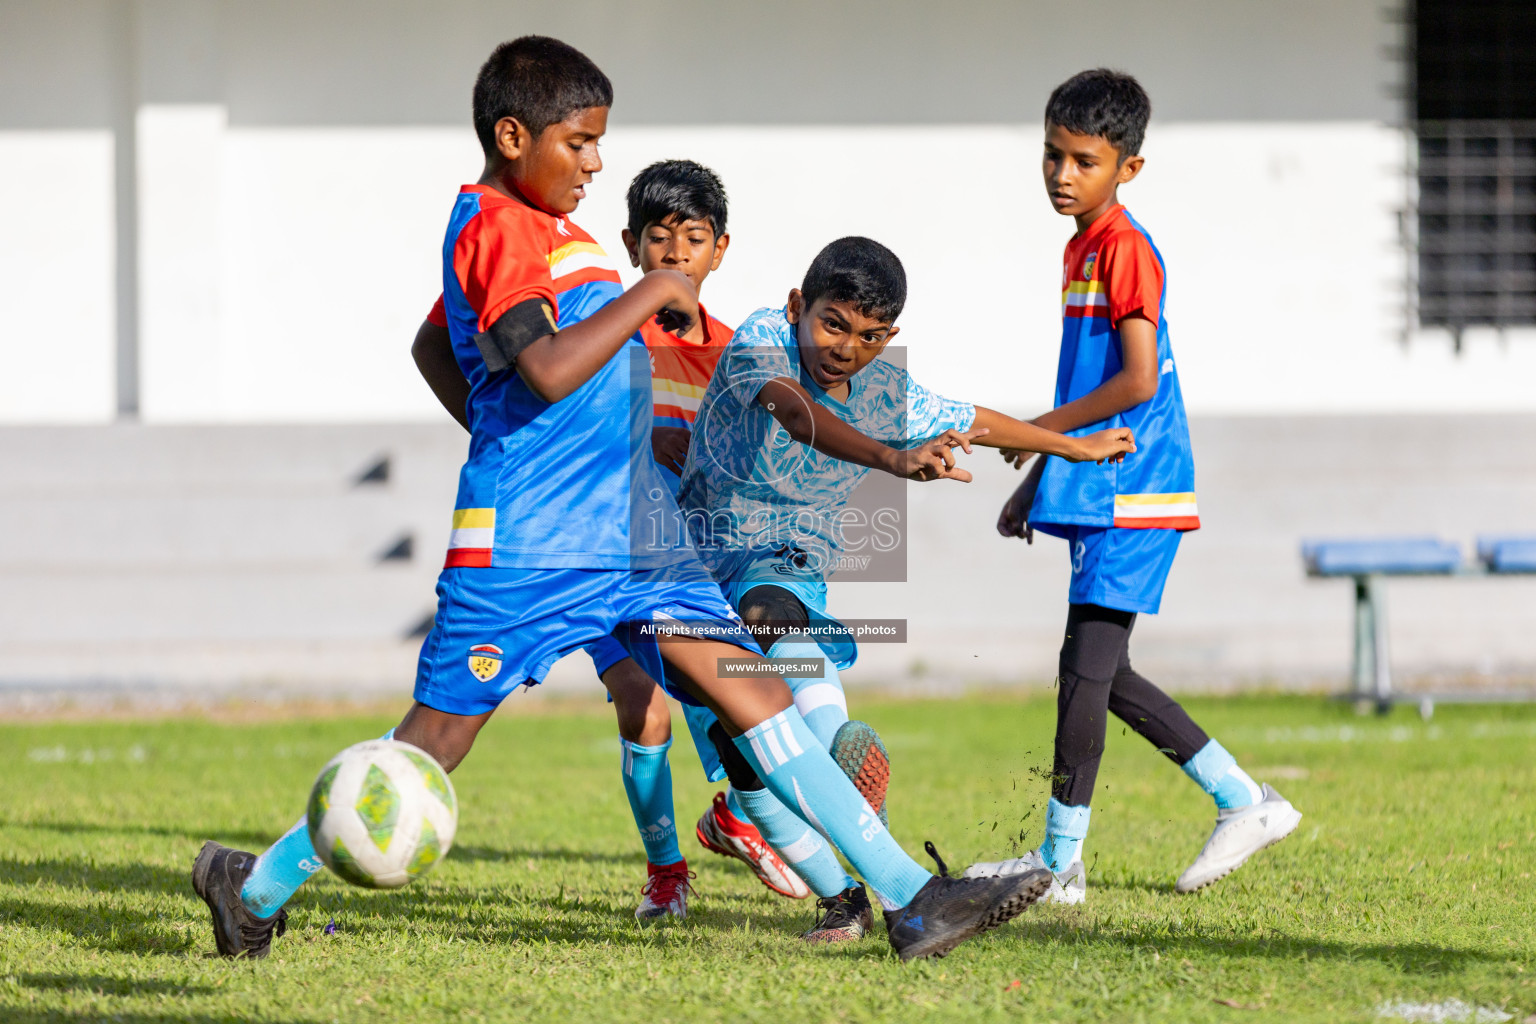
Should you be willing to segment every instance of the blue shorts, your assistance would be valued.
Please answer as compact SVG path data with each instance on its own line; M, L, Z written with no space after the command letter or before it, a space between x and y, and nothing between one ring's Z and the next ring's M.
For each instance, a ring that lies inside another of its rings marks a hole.
M588 645L584 649L593 661L596 672L600 677L620 661L630 656L626 648L614 637L610 635ZM613 698L609 695L610 703Z
M1181 531L1169 529L1133 529L1109 527L1067 526L1061 531L1068 541L1072 567L1069 603L1092 604L1127 612L1155 614L1159 609L1164 587L1180 541Z
M628 650L612 635L604 637L584 647L585 652L592 658L596 672L600 677L616 664L629 656ZM658 463L657 468L675 499L681 484L681 478L671 469ZM612 702L611 693L607 699Z
M449 568L439 574L437 616L421 650L414 693L416 701L449 714L474 715L494 710L516 687L540 683L554 662L579 648L610 636L675 698L690 705L695 699L666 682L653 624L672 623L759 654L758 647L701 563L691 561L663 569L634 572L623 570Z

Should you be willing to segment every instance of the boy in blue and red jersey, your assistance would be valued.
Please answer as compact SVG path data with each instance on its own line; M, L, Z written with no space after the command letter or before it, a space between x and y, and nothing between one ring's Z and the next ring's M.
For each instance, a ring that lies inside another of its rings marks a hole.
M1139 450L1134 458L1101 466L1041 457L1000 513L998 532L1030 541L1035 530L1067 539L1072 562L1068 618L1060 662L1053 784L1042 847L1022 859L971 868L978 873L1048 867L1057 877L1048 898L1060 902L1081 902L1087 889L1081 849L1088 827L1093 789L1106 733L1106 712L1112 712L1175 761L1216 800L1218 825L1198 857L1177 881L1178 892L1194 891L1219 879L1295 829L1301 815L1267 784L1261 788L1170 697L1131 669L1127 644L1138 613L1156 614L1181 534L1199 528L1192 455L1177 371L1169 342L1164 263L1146 231L1118 202L1117 187L1134 179L1144 162L1139 152L1150 113L1149 97L1132 77L1103 69L1080 73L1057 88L1048 101L1043 169L1047 190L1056 212L1075 217L1077 232L1066 246L1062 287L1063 325L1054 409L1034 420L1039 426L1074 434L1120 425L1133 429ZM1019 467L1030 456L1004 452Z
M640 326L663 312L674 331L685 332L698 315L696 290L685 274L657 269L625 292L597 243L568 221L602 163L597 151L613 98L610 81L586 56L558 40L530 35L499 46L481 69L474 87L474 124L486 157L482 177L459 191L443 246L443 290L455 371L469 381L470 451L461 477L447 564L438 581L438 612L421 652L412 706L391 735L424 750L451 772L467 754L482 726L512 689L538 683L556 659L612 634L649 674L685 703L706 705L720 718L733 746L779 800L804 807L887 903L887 936L903 959L938 955L1020 913L1046 888L1040 873L976 879L938 878L916 864L875 819L873 810L806 726L782 678L765 670L758 647L700 562L650 449L651 381ZM317 867L303 820L259 857L208 841L193 865L192 885L210 909L219 953L263 957L287 925L283 905ZM911 453L913 474L941 474L952 461L947 445L934 441ZM744 675L722 680L721 660L744 658Z
M641 919L686 915L691 875L679 847L668 753L672 742L671 716L664 692L611 635L584 648L614 703L619 725L622 781L647 859L647 877L635 915ZM620 235L632 265L642 270L673 269L685 274L698 290L720 264L729 245L727 194L716 173L691 160L666 160L648 166L633 179L626 193L627 225ZM681 334L669 332L658 317L647 321L639 330L651 363L652 452L675 496L700 402L733 329L708 314L701 302L696 322ZM448 412L468 431L469 382L457 369L443 300L440 296L417 335L412 354ZM711 849L743 860L771 890L792 898L808 897L809 889L768 845L752 822L721 808ZM711 779L724 778L711 742L702 731L693 735ZM702 721L696 713L688 713L689 724Z

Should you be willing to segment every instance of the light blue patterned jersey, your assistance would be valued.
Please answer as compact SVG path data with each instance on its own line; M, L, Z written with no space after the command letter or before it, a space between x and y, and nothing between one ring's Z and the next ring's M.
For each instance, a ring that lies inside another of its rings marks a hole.
M836 459L796 441L756 399L764 384L779 377L797 381L815 401L864 434L894 447L911 448L950 429L967 430L975 419L974 405L944 398L913 382L905 370L882 358L873 361L850 379L847 402L835 400L812 381L801 365L794 327L783 309L762 308L750 316L736 332L720 360L702 400L678 498L701 558L722 583L753 577L753 568L771 562L784 565L787 556L801 578L825 579L836 571L846 543L847 500L870 469Z

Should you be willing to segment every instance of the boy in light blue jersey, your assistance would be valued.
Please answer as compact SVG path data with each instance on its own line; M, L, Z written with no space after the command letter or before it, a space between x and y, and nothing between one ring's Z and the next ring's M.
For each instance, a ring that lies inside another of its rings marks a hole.
M698 315L696 290L685 274L655 269L626 292L600 246L568 220L602 163L598 150L612 101L611 82L586 56L558 40L530 35L499 46L481 69L473 93L474 123L485 157L481 178L458 192L442 248L443 286L454 370L469 381L470 440L432 632L423 643L412 706L393 733L453 770L468 754L480 729L510 691L540 682L556 659L612 634L645 671L684 703L708 705L729 733L729 743L780 800L798 804L882 895L890 943L903 959L936 956L1022 912L1049 884L1046 872L976 880L933 876L906 854L806 726L783 679L765 668L756 644L699 561L651 452L651 378L640 326L664 311L672 328L685 333ZM192 886L210 910L216 947L223 956L263 957L286 926L285 904L308 876L316 856L302 821L259 857L209 840L192 865ZM929 444L912 457L917 471L939 472L951 458L943 444ZM737 661L753 671L722 679L725 661Z
M1057 88L1048 101L1043 169L1047 190L1056 212L1075 217L1077 232L1066 246L1062 287L1063 329L1054 409L1034 422L1066 433L1129 425L1137 433L1137 459L1101 469L1039 459L999 516L998 532L1030 541L1035 530L1066 538L1072 561L1067 627L1059 665L1055 764L1043 845L1022 858L971 868L979 874L1048 868L1057 876L1048 898L1058 902L1081 903L1087 890L1082 851L1109 712L1114 714L1181 766L1216 801L1217 826L1197 858L1175 883L1181 893L1210 885L1295 829L1302 815L1272 788L1258 785L1174 700L1131 668L1127 644L1138 613L1156 614L1182 532L1199 529L1192 455L1176 366L1168 337L1164 261L1143 227L1118 203L1117 187L1134 179L1144 162L1139 152L1150 113L1149 97L1132 77L1103 69L1080 73ZM1029 455L1004 452L1018 466Z
M971 479L951 462L934 471L913 465L914 447L934 438L969 450L970 442L1053 453L1073 461L1117 458L1134 449L1129 429L1111 429L1090 437L1070 438L928 390L891 362L877 358L899 331L894 323L906 299L906 279L901 263L891 251L867 238L849 237L825 246L783 308L758 310L741 325L724 352L700 406L679 499L701 556L769 657L817 665L819 672L786 675L798 709L816 738L841 756L845 734L862 723L850 722L838 671L852 667L857 651L849 633L826 609L827 578L835 572L847 546L851 494L872 468L912 479ZM731 800L819 896L820 918L804 938L817 942L855 940L867 931L873 918L864 888L850 878L799 807L785 806L755 778L706 711L693 710L689 724L711 731L732 785ZM875 737L866 727L850 744L855 776ZM700 824L701 840L709 830L712 810Z

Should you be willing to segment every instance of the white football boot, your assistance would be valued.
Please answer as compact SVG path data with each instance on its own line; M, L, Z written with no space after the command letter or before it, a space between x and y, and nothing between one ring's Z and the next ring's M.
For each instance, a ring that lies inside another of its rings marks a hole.
M1175 888L1180 893L1192 892L1218 881L1244 864L1252 855L1284 838L1296 829L1303 815L1268 784L1263 784L1260 802L1241 808L1219 811L1214 831L1195 860L1178 879Z
M1084 903L1086 896L1086 871L1081 858L1074 860L1062 873L1054 873L1050 887L1039 901L1071 905ZM962 877L989 877L1021 874L1048 868L1038 850L1033 850L1020 857L998 862L975 863L965 870Z

